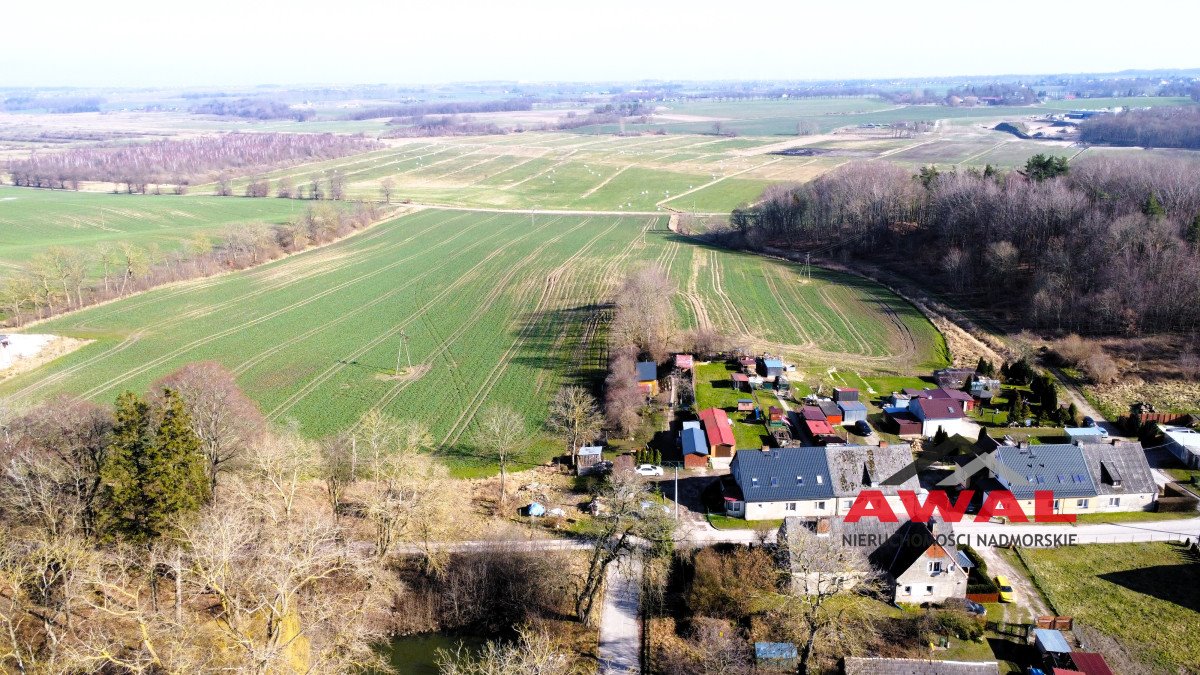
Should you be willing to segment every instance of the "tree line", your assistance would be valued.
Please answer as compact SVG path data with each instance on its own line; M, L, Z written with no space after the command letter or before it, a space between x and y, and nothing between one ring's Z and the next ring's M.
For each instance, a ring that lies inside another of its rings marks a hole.
M32 256L30 261L0 281L0 303L10 324L19 325L30 319L44 318L145 290L165 283L208 276L224 271L242 269L343 237L374 222L381 216L375 204L359 202L349 210L326 205L311 207L294 222L277 225L230 225L215 243L209 235L198 233L180 250L163 255L153 246L145 247L129 242L104 242L89 249L54 246Z
M236 117L261 120L290 119L297 121L306 121L314 117L314 111L307 109L294 109L285 102L266 99L241 98L232 101L218 100L213 100L190 107L190 112L197 114Z
M356 120L366 120L380 118L415 117L429 115L457 115L475 113L521 111L532 110L535 100L531 98L510 98L490 101L468 101L437 103L419 103L377 106L356 111L348 115L345 119Z
M1178 106L1126 111L1109 115L1099 115L1083 121L1079 126L1080 138L1084 143L1123 146L1184 148L1189 149L1200 149L1200 106Z
M147 192L148 186L167 184L185 186L196 177L222 170L259 170L362 153L382 147L377 141L358 135L267 133L225 133L219 135L185 139L172 139L114 147L75 148L50 154L33 153L26 159L10 160L6 167L14 185L58 189L78 189L81 181L101 181L125 185L128 192Z
M728 243L761 249L784 248L846 258L864 258L882 262L962 302L999 311L1020 326L1078 332L1135 334L1147 331L1191 331L1200 326L1200 170L1189 162L1164 158L1094 157L1068 164L1064 159L1033 157L1023 171L1002 172L992 169L943 172L928 166L914 176L910 169L890 163L851 163L803 185L777 185L766 190L759 205L733 211L730 230L713 235Z

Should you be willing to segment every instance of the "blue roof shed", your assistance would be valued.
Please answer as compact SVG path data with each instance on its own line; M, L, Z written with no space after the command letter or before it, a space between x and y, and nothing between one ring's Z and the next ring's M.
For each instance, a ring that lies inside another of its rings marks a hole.
M1048 629L1035 629L1035 641L1041 651L1048 653L1071 653L1071 648L1060 631Z
M686 428L682 430L682 448L684 454L709 455L709 449L704 432L697 426L692 428Z
M646 361L642 362L638 362L636 366L638 382L644 382L657 380L657 364L652 361Z
M838 403L838 407L842 410L843 422L847 424L867 419L867 409L864 403L857 401L843 401Z
M755 642L755 657L757 662L790 662L798 659L798 651L795 643L765 642Z

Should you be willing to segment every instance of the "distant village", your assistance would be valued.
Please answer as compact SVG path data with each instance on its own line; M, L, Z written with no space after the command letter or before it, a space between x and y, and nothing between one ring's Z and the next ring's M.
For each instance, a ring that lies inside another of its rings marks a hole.
M993 493L1008 493L1031 522L1039 509L1035 493L1051 490L1053 515L1076 515L1195 510L1200 499L1153 471L1141 440L1119 436L1113 424L1079 414L1074 404L1059 405L1054 382L1041 375L1052 409L1033 413L1021 395L1035 396L1036 387L1007 385L992 366L940 369L923 378L927 386L880 393L847 386L801 394L793 383L797 368L778 356L738 354L703 362L689 354L675 354L664 364L643 360L636 365L637 385L649 403L665 401L671 443L664 449L602 460L604 448L595 445L580 453L578 471L634 471L648 477L666 476L661 484L666 495L672 478L664 469L712 478L702 507L710 519L719 516L777 529L781 550L795 537L824 536L858 548L885 580L884 594L892 603L924 606L952 604L983 612L983 603L1012 601L1008 579L991 575L974 549L956 546L955 522L908 520L901 495L945 491L953 503L964 490L972 493L966 513L977 514ZM1040 617L1027 635L1047 673L1104 675L1113 673L1102 654L1068 645L1070 617ZM844 673L999 673L996 663L854 657L844 660ZM1187 467L1200 467L1200 433L1190 428L1191 417L1150 416L1146 429L1156 429L1161 446ZM891 523L872 518L845 520L865 490L881 493L898 520ZM758 643L759 662L786 667L796 655L794 644ZM810 593L811 576L798 564L793 569L795 592ZM1050 418L1056 426L1037 429L1037 435L1019 433ZM1004 427L991 422L1003 407L1009 410ZM699 369L715 367L720 377L697 376ZM1026 381L1039 377L1028 364L1022 364ZM716 394L723 405L702 405ZM785 557L779 562L785 570L794 564ZM996 517L991 522L1007 523L1010 517Z

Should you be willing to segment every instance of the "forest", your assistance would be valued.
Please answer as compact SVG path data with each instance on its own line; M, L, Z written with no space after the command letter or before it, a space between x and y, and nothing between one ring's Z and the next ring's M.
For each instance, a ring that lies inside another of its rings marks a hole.
M376 141L360 136L325 134L249 133L226 133L214 136L166 140L115 147L75 148L52 154L32 154L26 159L8 161L8 168L14 185L58 189L77 189L81 181L101 181L127 185L130 192L146 192L148 185L166 183L185 186L189 180L209 173L228 169L257 170L339 157L369 151L382 146Z
M767 188L759 205L733 211L728 231L714 232L712 237L759 250L789 249L834 257L866 259L886 265L963 304L995 310L1023 328L1039 328L1091 334L1140 334L1159 331L1191 331L1200 326L1200 168L1186 161L1147 157L1091 158L1072 163L1036 155L1022 171L999 172L992 169L943 172L928 166L914 176L910 168L888 163L853 162L803 185L780 185Z
M241 98L233 101L222 101L214 100L193 106L190 111L197 114L237 117L251 119L265 120L282 119L293 119L297 121L305 121L312 118L314 113L310 110L300 109L295 109L283 102L274 100Z
M1177 108L1154 108L1142 110L1131 110L1113 115L1101 115L1085 121L1080 125L1080 139L1087 143L1119 146L1200 149L1200 106L1181 106Z

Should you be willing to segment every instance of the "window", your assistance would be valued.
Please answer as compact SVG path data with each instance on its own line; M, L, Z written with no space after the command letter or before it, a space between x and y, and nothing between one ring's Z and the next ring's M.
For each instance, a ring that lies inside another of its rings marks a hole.
M779 487L779 482L778 477L771 477L770 479L770 483L771 487Z
M930 561L928 564L928 571L932 574L939 574L942 570L942 565L941 561Z
M1120 506L1121 501L1120 497L1110 497L1108 501L1108 505L1113 507Z
M796 485L800 486L804 485L804 478L800 475L796 476Z
M1089 499L1078 499L1076 503L1076 507L1082 509L1088 508L1089 504Z
M1053 505L1053 509L1055 513L1061 513L1061 499L1055 499Z
M933 591L933 585L929 585L925 587L925 595L932 595Z
M903 589L903 593L906 595L911 595L912 593L912 587L910 586L904 586Z
M751 478L751 487L758 487L758 479L756 478Z
M790 502L786 504L786 510L791 511L795 511L797 508L797 504L794 502Z
M820 501L818 502L817 503L817 510L825 510L826 506L826 502L824 501Z
M853 506L854 501L851 499L846 499L843 503L843 508L847 509L848 510L852 508Z

